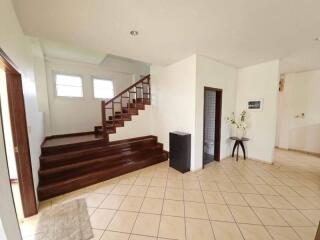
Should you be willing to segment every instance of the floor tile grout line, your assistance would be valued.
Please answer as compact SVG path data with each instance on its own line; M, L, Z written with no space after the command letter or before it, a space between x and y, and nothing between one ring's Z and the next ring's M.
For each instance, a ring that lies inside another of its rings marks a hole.
M158 227L158 228L157 236L155 237L159 238L160 228L161 226L162 216L164 204L164 198L163 198L162 206L160 216ZM168 172L167 174L165 188L164 192L164 196L165 197L167 185L168 177Z
M300 235L297 233L295 229L288 224L288 225L297 235L300 239L301 239ZM293 189L292 189L293 191L295 190ZM275 211L277 210L275 209L274 209ZM290 186L289 188L291 189ZM264 198L266 201L265 197ZM295 207L294 205L293 207ZM267 184L268 184L268 183L267 182ZM280 193L280 195L281 195L281 194ZM262 195L262 197L263 197L263 196ZM298 209L297 208L297 210L298 210ZM285 219L284 218L284 220L285 220ZM286 222L287 222L287 221L286 220ZM269 231L268 230L268 232L269 232Z
M301 240L303 240L296 230L295 231L294 226L291 226L287 220L277 211L277 209L274 210L284 219L284 220L288 225L296 234Z
M133 232L136 223L139 216L139 214L145 214L147 213L142 213L140 212L144 202L146 198L146 196L150 186L151 180L148 185L147 190L144 196L144 199L141 205L139 211L140 209L139 213L137 213L135 220L132 226L131 232L129 237L129 239L132 234L132 230ZM150 178L153 179L153 177L154 175Z
M212 232L214 239L218 239L216 237L216 235L213 228L212 223L210 219L210 216L207 205L208 204L204 203L205 208L208 216L208 220L210 224L210 228ZM204 200L204 202L205 202L205 198L203 194L203 190L201 188L201 193Z
M123 201L122 201L119 206L115 211L115 213L114 213L112 218L110 220L105 229L105 231L107 231L109 226L112 222L115 217L120 210L119 209L119 208L121 205ZM131 233L134 226L133 224L131 231ZM138 213L136 217L135 218L135 222L136 220L136 219L138 215ZM126 193L128 194L130 190ZM132 185L130 189L133 187Z
M300 213L310 221L310 219L306 216L305 216L301 210L301 209L298 208L288 201L285 197L285 196L280 195L280 197L281 197L291 205L294 209L295 210L296 210ZM263 194L262 196L265 200L269 202ZM281 210L292 210L290 209L280 209ZM280 208L273 208L276 210L280 210L278 209ZM312 221L313 225L314 225L314 224Z
M231 213L232 216L235 221L235 223L243 239L244 240L245 238L240 228L240 227L237 222L235 217L234 216L234 215L231 210L228 203L227 202L224 196L222 195L223 198L226 203L227 207L228 208L230 213ZM244 200L246 201L245 198Z
M284 184L283 186L290 188L293 191L297 193L297 195L307 201L308 201L308 196L304 196L304 195L296 191L293 186L288 185ZM239 190L235 181L231 179L230 183L234 184L239 194L244 195L242 194L247 194L240 191ZM295 206L293 206L295 211L296 210L300 212L309 222L311 220L301 212L301 209L300 209ZM251 193L253 194L262 195L263 198L268 202L270 202L264 197L269 195L268 194L256 193ZM286 200L287 202L287 198L283 194L279 194L279 191L278 194L273 196L278 196ZM282 180L286 177L279 177L273 176L280 181L284 181ZM251 182L247 182L243 184L248 184L254 187L257 186ZM269 183L265 182L264 181L264 185L268 185L272 188L276 185L270 185ZM269 209L274 209L275 211L279 213L279 208L275 208L272 206L273 207ZM232 172L228 170L228 174L224 174L230 179L230 172ZM265 175L259 175L259 174L255 176L264 179L263 176ZM95 209L92 214L98 209L101 204L97 207L94 207ZM94 193L89 191L88 191L84 191L84 193ZM167 198L163 197L165 198L161 198L163 202ZM208 203L204 201L206 208ZM217 191L216 192L222 193L225 191ZM307 188L311 191L314 192L313 189ZM121 183L120 183L119 182L116 184L126 185ZM292 175L287 175L290 179ZM213 181L215 184L219 182L217 181ZM198 177L198 183L200 183L201 179L200 181ZM203 193L204 189L201 189L202 194ZM290 226L290 228L294 228L294 226ZM170 174L167 174L167 181L168 179L168 175ZM280 176L280 172L279 174L276 176ZM109 194L106 194L106 198ZM238 168L235 169L238 171ZM132 184L127 184L130 185L134 185ZM318 207L315 209L319 209ZM286 172L284 173L287 173L287 169ZM167 187L164 188L167 189ZM315 196L318 197L318 195ZM251 207L250 204L249 207ZM300 236L299 233L298 236Z

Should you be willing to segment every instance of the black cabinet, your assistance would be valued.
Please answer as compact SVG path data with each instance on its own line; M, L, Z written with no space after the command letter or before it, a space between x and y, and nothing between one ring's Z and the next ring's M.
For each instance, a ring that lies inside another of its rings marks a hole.
M183 173L190 171L191 151L191 134L180 132L171 132L169 137L170 153L170 166Z

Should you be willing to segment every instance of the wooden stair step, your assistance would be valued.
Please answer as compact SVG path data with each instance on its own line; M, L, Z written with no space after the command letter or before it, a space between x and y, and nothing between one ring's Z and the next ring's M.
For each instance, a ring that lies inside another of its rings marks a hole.
M168 154L165 152L161 153L161 154L147 158L141 159L137 162L133 162L125 163L121 165L112 168L104 169L91 173L83 175L70 179L58 182L52 184L44 185L39 184L38 189L38 197L40 201L46 200L53 197L72 191L82 188L87 186L125 174L145 167L165 161L168 159Z
M136 102L135 107L140 110L144 110L145 108L145 107L144 103L137 103Z
M141 103L144 104L144 99L142 98L138 98L136 99L137 103Z
M70 151L62 151L62 152L50 155L40 155L40 169L44 169L56 166L60 166L73 163L76 161L84 161L86 160L104 156L109 154L113 154L115 152L119 152L120 150L125 151L128 149L133 149L131 150L139 149L145 146L149 146L157 144L157 137L153 136L146 136L142 137L123 140L106 143L102 146L100 146L93 148L84 148L80 147L76 150Z
M122 107L122 114L128 113L128 108L126 107Z
M139 150L130 150L123 152L90 160L67 165L49 169L39 171L39 179L42 184L49 184L58 181L64 180L85 174L97 171L106 168L111 168L115 166L130 162L135 162L142 158L159 154L163 153L163 148L162 143L148 148L143 149L143 151Z
M122 120L107 120L106 123L106 127L112 127L110 128L115 127L123 127L124 125L124 121Z
M104 158L113 157L116 155L120 155L124 153L136 151L140 151L144 149L148 149L157 146L162 148L162 144L155 142L147 142L143 141L140 145L134 146L127 146L119 148L103 149L99 149L94 152L90 151L84 152L76 152L72 154L67 155L52 156L56 158L44 158L40 160L40 170L48 170L53 169L58 167L62 167L87 161L93 161L98 158Z
M114 118L113 116L109 116L109 119L110 121L114 119L113 118L116 120L123 120L127 118L130 118L131 121L131 114L128 112L129 113L115 114Z
M131 108L129 105L128 109L128 113L132 115L138 115L138 110L135 106L131 106Z
M61 146L45 146L47 147L42 146L41 149L41 155L48 155L62 152L63 151L71 151L79 149L79 147L88 148L92 148L102 146L106 144L106 141L102 138L100 138L100 139L92 141L76 143L60 145Z
M106 129L106 133L111 134L112 133L116 133L116 127L112 126L107 126Z

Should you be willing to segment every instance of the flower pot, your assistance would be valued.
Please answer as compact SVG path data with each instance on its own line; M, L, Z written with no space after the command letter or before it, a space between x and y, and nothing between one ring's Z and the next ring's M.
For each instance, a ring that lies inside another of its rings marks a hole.
M244 130L240 128L237 128L236 131L236 137L241 139L242 138L244 137Z

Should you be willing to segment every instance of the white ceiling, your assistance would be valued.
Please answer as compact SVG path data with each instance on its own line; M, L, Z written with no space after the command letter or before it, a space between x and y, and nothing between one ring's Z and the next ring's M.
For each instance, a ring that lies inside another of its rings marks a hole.
M281 72L293 72L320 68L320 43L313 39L320 36L320 0L314 0L81 0L57 0L53 1L35 0L13 0L19 19L26 34L33 36L76 45L84 48L134 59L155 64L167 65L195 53L207 56L237 67L249 66L266 61L281 58ZM134 38L128 34L133 28L140 32L139 36Z
M46 40L47 39L41 39L40 42L43 51L45 55L45 56L69 60L80 62L95 64L100 64L106 57L106 55L107 54L92 50L88 50L84 48L78 47L74 45L71 45L59 42Z

